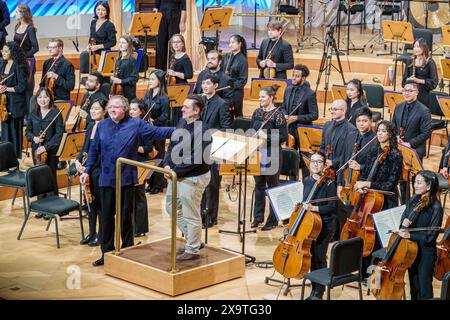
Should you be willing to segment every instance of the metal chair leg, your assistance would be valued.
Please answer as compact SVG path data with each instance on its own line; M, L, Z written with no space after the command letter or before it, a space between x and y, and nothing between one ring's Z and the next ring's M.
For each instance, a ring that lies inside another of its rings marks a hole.
M48 231L52 220L54 218L53 214L50 218L46 228L46 231Z
M306 280L307 279L303 278L302 286L301 295L301 300L304 300L304 298L305 284Z
M15 188L14 197L13 195L12 204L10 205L14 206L16 197L18 192L18 189L20 188Z
M84 232L83 219L81 205L79 207L79 213L80 225L81 229L82 239L84 239L85 235L84 237Z
M363 300L362 288L361 281L358 281L359 291L359 299L362 300Z
M21 229L17 238L17 240L20 240L26 224L29 218L30 214L31 213L29 209L28 209L25 214L25 218L23 223Z
M22 187L20 190L21 190L23 203L24 211L24 217L26 216L27 208L25 197L25 191Z
M59 231L58 226L58 221L57 217L55 217L55 221L56 235L57 244L57 248L60 248Z
M327 300L330 300L330 292L331 290L330 286L327 286Z

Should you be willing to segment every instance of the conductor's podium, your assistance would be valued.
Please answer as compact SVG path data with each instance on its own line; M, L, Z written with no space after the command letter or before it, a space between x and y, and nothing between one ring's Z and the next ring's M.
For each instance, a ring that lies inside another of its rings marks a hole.
M132 283L158 291L171 296L175 296L243 276L245 272L245 256L227 250L214 247L207 245L204 249L200 250L200 258L192 261L177 262L177 271L171 272L171 237L140 245L121 249L119 255L115 255L114 252L105 254L105 260L104 269L106 274ZM184 246L184 239L177 239L177 248Z

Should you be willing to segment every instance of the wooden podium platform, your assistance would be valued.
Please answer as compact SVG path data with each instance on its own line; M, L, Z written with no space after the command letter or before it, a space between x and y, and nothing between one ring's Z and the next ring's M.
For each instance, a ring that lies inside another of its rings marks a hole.
M105 260L104 269L106 274L124 280L164 293L171 296L175 296L243 276L245 273L245 258L243 255L207 245L204 249L200 250L200 259L177 263L177 272L171 273L171 257L170 253L171 241L170 237L149 243L120 250L120 256L116 256L113 252L105 254ZM184 246L184 240L179 238L177 241L177 248Z

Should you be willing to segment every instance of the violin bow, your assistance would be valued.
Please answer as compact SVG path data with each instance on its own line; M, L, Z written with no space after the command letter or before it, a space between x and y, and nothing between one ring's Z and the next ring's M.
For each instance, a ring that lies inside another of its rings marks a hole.
M361 152L368 146L370 145L372 141L374 141L377 137L376 135L367 143L356 153L346 162L336 171L336 174L345 168L346 165L352 160Z
M62 109L59 109L59 111L52 120L49 124L39 136L39 139L42 139L46 132L54 122L61 113L62 111Z

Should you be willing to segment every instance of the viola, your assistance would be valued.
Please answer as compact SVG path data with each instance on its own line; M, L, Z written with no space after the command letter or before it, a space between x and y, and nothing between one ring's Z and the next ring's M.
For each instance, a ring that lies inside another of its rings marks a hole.
M360 178L360 170L355 170L349 167L344 170L343 176L344 174L344 181L345 183L340 194L341 199L345 205L350 205L355 202L356 194L353 189L355 184ZM352 158L356 155L361 148L360 144L355 143L352 154Z
M360 237L363 241L363 257L367 256L372 252L375 242L375 228L373 219L371 215L372 213L381 211L384 204L384 196L381 192L373 191L367 191L362 194L357 192L355 196L354 208L351 215L345 223L341 231L340 240L351 239L349 238ZM390 148L386 146L383 151L374 162L371 169L367 180L372 181L378 167L379 167L390 152Z
M5 92L1 94L0 95L0 122L2 122L7 121L9 114L9 113L7 109L7 93ZM6 81L7 80L15 74L13 73L11 73L11 74L7 76L3 75L1 78L0 83L0 85L4 85L4 84Z
M48 72L54 72L55 68L56 69L59 58L53 61L50 67L47 71L47 73L43 76L41 80L40 85L41 86L48 88L54 99L55 95L54 91L56 83L56 79L52 78L48 78Z
M273 263L275 270L286 278L302 278L304 274L310 270L311 262L311 254L310 252L312 241L316 240L321 231L322 223L320 215L311 211L305 210L301 205L297 205L296 209L291 215L288 227L288 232L285 238L281 239L273 255ZM313 198L320 187L327 177L326 175L322 175L315 183L308 196L306 202L310 202Z
M388 245L386 254L382 260L377 266L370 278L371 286L371 291L378 300L400 300L404 293L404 289L405 285L404 278L406 271L413 263L417 255L418 250L418 246L416 242L412 240L403 238L396 233L392 233ZM424 194L408 218L412 223L424 207L428 205L430 200L428 194ZM408 230L407 227L402 229Z
M275 78L276 74L276 72L275 68L265 67L263 71L263 77L266 78ZM273 49L277 43L278 41L277 39L277 41L274 45L274 46L268 54L266 58L266 60L271 60L272 58L272 53Z
M93 38L91 38L89 42L89 65L89 73L94 72L96 72L98 69L98 57L96 53L91 48L91 46L93 46L97 44L95 39Z
M34 153L35 164L37 165L41 164L45 164L47 159L47 153L46 151L40 154L37 154L37 148ZM47 131L56 120L61 113L62 111L62 109L60 109L53 119L51 121L44 130L41 130L38 137L40 139L44 139L45 136ZM40 143L39 141L38 147L41 147L42 145L41 141Z
M112 83L112 86L111 91L112 95L122 95L122 87L121 85L116 83ZM120 74L120 65L119 61L121 60L120 55L117 59L116 57L115 65L114 76L115 78L119 78Z
M91 94L90 96L89 94L85 102L80 108L77 113L75 119L75 123L72 129L72 133L73 132L81 130L85 130L87 126L87 122L86 119L81 116L80 111L82 110L86 112L87 112L87 108L92 98Z
M176 78L175 76L168 76L168 78L167 83L171 85L173 85L177 83ZM174 54L173 54L171 58L170 66L169 69L173 70L175 66L175 62L176 62Z
M90 188L90 181L89 177L87 177L85 183L84 188L86 200L87 203L92 203L92 196ZM83 152L82 159L82 166L84 166L87 160L88 154L87 152Z
M327 174L328 176L331 180L336 181L336 174L335 170L331 167L330 167L328 168L327 169ZM331 157L332 152L332 148L331 144L329 144L327 145L326 154L326 158L328 161Z
M435 266L434 272L434 276L437 280L441 281L446 273L450 271L450 258L449 254L450 250L450 215L446 221L444 235L441 241L437 245L437 260Z

